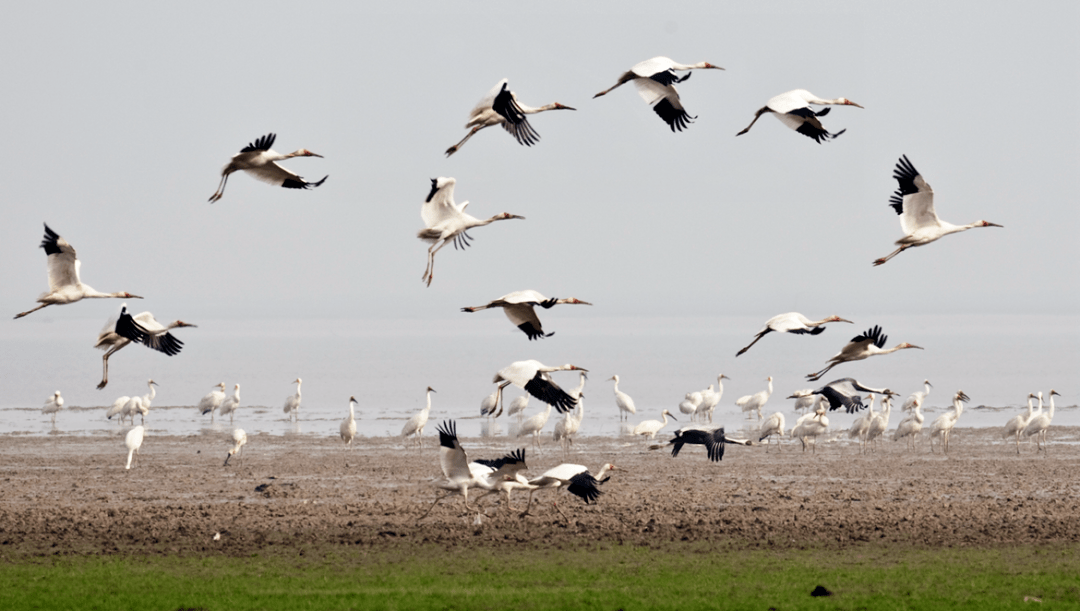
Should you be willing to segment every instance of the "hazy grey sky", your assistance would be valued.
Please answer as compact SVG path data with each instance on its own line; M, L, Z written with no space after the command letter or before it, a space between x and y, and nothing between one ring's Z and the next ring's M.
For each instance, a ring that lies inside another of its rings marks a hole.
M124 290L148 297L142 305L165 318L452 317L459 309L524 287L594 302L588 316L752 314L764 319L791 309L815 316L902 312L1075 313L1078 305L1076 238L1080 127L1067 102L1078 98L1080 8L1074 3L957 2L671 3L547 3L397 3L393 9L369 10L371 3L189 2L168 4L14 5L0 27L4 97L5 222L0 227L0 312L22 312L45 288L45 254L38 248L44 220L79 250L85 282L102 291ZM896 187L891 169L905 153L935 189L940 216L959 225L985 218L1006 228L978 229L905 253L878 269L870 261L891 251L902 231L887 201ZM420 205L434 176L457 177L456 197L482 218L505 210L528 218L476 229L471 250L440 252L432 288L421 284L426 245L416 239ZM688 63L706 60L727 70L699 72L679 87L685 107L699 119L683 133L672 134L629 86L592 100L634 63L660 54ZM527 105L561 102L579 110L540 114L531 120L543 140L527 149L496 128L481 132L450 160L442 152L462 137L468 110L503 76ZM326 157L289 160L285 165L309 179L331 178L310 193L279 189L236 174L218 204L206 204L226 160L248 142L272 130L283 153L303 146ZM844 136L820 146L766 116L746 136L734 137L772 95L803 87L825 98L848 97L866 108L835 107L823 123ZM79 315L108 317L115 301L49 308L18 324Z

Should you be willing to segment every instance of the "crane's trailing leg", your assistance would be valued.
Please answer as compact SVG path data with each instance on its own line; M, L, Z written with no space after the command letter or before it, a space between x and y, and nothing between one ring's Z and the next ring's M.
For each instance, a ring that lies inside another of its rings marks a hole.
M875 266L879 266L885 263L892 258L899 254L911 246L907 245L902 245L896 250L885 257L880 258L874 261L873 264Z
M458 151L460 147L476 133L481 129L487 126L475 126L460 142L453 146L447 149L445 153L447 157Z
M26 316L51 304L46 303L38 306L28 311L23 312L16 315L13 319L18 319L22 317Z
M209 203L213 203L220 199L223 195L223 193L229 174L224 174L220 182L219 186L216 192L208 199Z
M736 136L742 135L748 132L754 124L765 112L774 112L767 107L763 107L756 112L754 118L750 124L744 129L736 134Z
M433 276L433 266L435 254L444 246L448 243L444 238L438 243L434 244L429 248L427 269L422 277L422 281L426 281L427 286L430 286Z
M123 346L118 346L109 350L103 357L103 378L96 388L100 390L107 386L108 380L108 359L110 355L111 355Z

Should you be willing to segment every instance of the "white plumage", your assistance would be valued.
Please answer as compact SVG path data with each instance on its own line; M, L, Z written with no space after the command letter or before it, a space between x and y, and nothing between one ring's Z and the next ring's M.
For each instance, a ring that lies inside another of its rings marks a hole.
M125 437L125 445L128 450L128 455L125 469L130 469L132 465L133 456L138 453L144 440L145 428L142 424L129 430Z
M178 354L184 343L170 333L171 329L185 327L195 327L196 325L177 320L164 325L157 321L151 312L143 312L133 316L129 314L125 303L118 314L109 319L99 334L94 347L106 351L103 357L103 377L97 388L102 389L108 384L108 360L110 356L134 341L170 356Z
M242 448L248 441L246 433L243 429L236 428L232 432L232 438L234 445L228 452L223 466L227 466L230 458L235 455L241 452Z
M415 414L407 421L402 430L401 435L404 439L412 435L418 441L421 449L423 448L423 429L428 421L432 404L431 395L435 390L429 386L426 390L426 406L419 412Z
M64 403L64 399L58 389L44 404L42 408L42 414L51 415L51 421L54 426L55 424L56 414L61 410Z
M356 435L357 429L354 407L358 401L352 395L349 400L349 415L340 423L339 428L340 437L345 444L351 446L351 442Z
M552 110L560 109L577 110L557 102L536 108L530 107L520 102L514 92L508 89L508 79L504 78L491 89L488 93L472 110L465 127L471 130L461 141L447 149L445 153L448 157L455 153L474 135L482 129L495 125L500 125L522 145L531 146L541 138L528 122L526 115Z
M300 414L298 414L301 404L302 397L301 392L302 379L298 377L293 383L297 385L295 394L287 398L283 406L283 410L287 417L293 418L294 414L297 422Z
M201 415L211 414L211 422L214 422L215 413L221 406L225 399L225 383L222 382L216 385L217 390L212 391L203 397L197 406L197 409Z
M861 106L844 98L831 99L822 99L802 88L777 95L769 100L766 105L757 111L751 123L743 130L736 134L738 136L747 133L762 114L771 113L789 128L809 137L819 144L842 134L847 130L831 133L824 129L818 117L828 114L829 108L814 112L809 105L849 105L861 108Z
M279 165L278 161L300 156L309 157L323 157L305 149L301 149L287 154L278 153L270 149L276 138L276 134L270 133L250 143L234 156L230 160L222 169L222 177L217 190L208 200L211 204L221 199L229 175L237 171L244 171L259 180L277 186L295 189L308 189L322 185L328 176L314 183L306 182L303 178Z
M493 379L493 383L499 384L500 389L512 384L524 390L534 397L545 403L554 406L558 412L562 413L574 409L577 399L565 391L554 382L549 374L558 371L578 371L585 372L589 370L570 364L558 366L547 366L535 359L515 362L497 372Z
M480 306L460 308L462 312L474 312L495 307L501 308L509 320L532 340L550 337L554 332L545 334L535 310L536 305L548 309L558 304L570 304L593 305L575 298L550 299L534 290L524 290L510 293L488 303Z
M752 342L737 352L737 357L746 352L769 332L817 335L825 330L824 325L831 322L853 322L834 315L818 321L812 321L796 311L775 316L769 319L762 328L755 336Z
M707 62L700 62L689 65L680 64L666 57L655 57L638 63L620 76L616 84L609 88L596 94L594 98L602 96L628 82L633 82L642 98L653 107L654 112L667 123L673 132L685 129L697 117L692 117L685 111L674 85L689 79L690 72L680 78L675 72L697 69L724 69Z

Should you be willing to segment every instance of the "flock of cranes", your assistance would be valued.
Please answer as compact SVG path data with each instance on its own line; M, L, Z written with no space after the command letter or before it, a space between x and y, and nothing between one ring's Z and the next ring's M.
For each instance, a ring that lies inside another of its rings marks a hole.
M580 465L562 464L531 480L520 474L525 468L525 448L490 461L469 461L451 420L439 425L439 459L445 480L436 484L448 494L461 494L467 508L470 487L507 495L516 488L531 492L544 488L565 488L588 503L596 500L605 475L615 468L607 463L594 475ZM548 366L535 360L522 360L502 368L494 375L495 391L483 401L481 414L494 417L502 414L503 389L512 384L528 393L513 400L507 414L522 416L530 396L546 404L542 411L520 423L519 437L530 436L540 452L540 434L555 409L560 415L553 434L567 452L584 418L585 369L574 365ZM894 391L876 388L847 377L791 395L797 405L813 410L798 419L789 434L805 442L828 431L827 412L844 408L849 414L864 409L862 394L867 392L868 410L854 422L849 433L863 448L879 439L887 428ZM941 220L934 209L933 191L906 156L900 157L893 175L899 187L888 203L899 214L903 235L893 252L872 262L877 267L910 247L926 245L947 235L978 227L1002 227L982 220L961 227ZM420 210L424 227L416 236L429 244L422 282L432 285L435 255L450 242L458 250L470 246L469 229L525 217L504 212L482 220L464 212L469 202L454 202L455 178L435 177ZM620 75L614 85L594 95L596 99L631 81L644 100L674 133L686 129L696 119L684 107L676 86L687 81L694 70L724 69L710 63L681 64L663 56L640 62ZM502 78L470 112L464 138L444 152L449 158L483 128L500 125L523 146L536 145L540 138L527 116L553 110L577 110L557 102L539 107L525 106ZM194 325L178 320L163 325L149 312L130 315L125 303L100 332L95 347L104 350L100 390L108 384L108 357L134 341L171 357L179 353L184 343L171 332ZM75 248L46 224L42 248L46 251L49 291L38 297L37 306L14 317L20 318L48 306L73 303L86 298L142 299L127 292L101 293L82 283ZM271 132L251 142L226 163L210 204L222 199L229 176L239 170L278 187L302 190L320 187L329 176L311 183L277 163L295 157L322 157L304 148L284 155L271 150L277 136ZM669 443L674 458L685 444L704 445L709 460L720 461L726 444L753 445L755 440L728 439L723 427L712 425L713 412L722 399L724 374L719 374L716 386L688 392L678 408L691 422L676 431ZM829 132L820 121L831 109L813 110L811 106L861 106L845 98L823 99L801 88L774 96L736 136L745 135L762 115L772 114L783 124L821 144L847 131ZM513 291L484 305L460 308L464 313L499 307L530 341L548 337L535 310L562 304L593 305L576 298L549 298L534 290ZM887 337L877 325L851 339L822 369L805 377L814 382L838 365L920 346L905 342L885 349ZM129 451L127 469L141 446L146 429L133 423L136 413L145 421L156 392L156 382L149 380L147 395L119 398L106 413L134 425L125 440ZM1048 412L1042 413L1042 394L1032 394L1026 412L1009 421L1004 435L1009 438L1034 437L1041 450L1054 412L1053 390ZM835 315L814 321L794 311L773 317L736 356L742 355L769 333L820 335L829 322L853 322ZM762 410L775 389L770 375L767 388L737 400L734 404L760 422L757 442L785 436L785 417L778 412L764 418ZM240 383L227 396L222 382L197 404L200 414L234 418L240 403ZM930 427L931 451L936 440L947 453L951 434L969 397L959 390L953 398L953 411L938 418ZM922 406L931 387L927 381L925 392L913 394L902 408L910 413L897 428L894 439L915 438L923 425ZM431 414L433 388L427 387L427 406L408 420L400 435L423 448L423 431ZM665 408L659 420L642 420L631 432L650 441L676 417ZM619 375L612 375L615 403L622 420L638 413L632 397L619 389ZM348 414L339 427L341 441L350 446L356 436L356 397L349 397ZM550 375L560 371L581 371L581 382L577 390L564 391ZM295 379L296 391L284 404L285 417L299 419L302 379ZM235 429L225 464L242 449L248 438L242 429ZM54 418L64 402L58 390L42 410ZM874 395L882 395L883 412L874 413ZM1031 404L1038 397L1038 413Z

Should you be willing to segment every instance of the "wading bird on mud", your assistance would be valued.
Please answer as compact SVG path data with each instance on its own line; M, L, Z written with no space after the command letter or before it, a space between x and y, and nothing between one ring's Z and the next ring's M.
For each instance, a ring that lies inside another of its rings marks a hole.
M415 414L407 421L402 430L401 435L403 439L412 436L419 444L421 450L423 447L423 429L428 421L432 404L431 397L431 393L436 391L429 386L426 390L426 405L422 410Z

